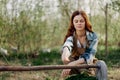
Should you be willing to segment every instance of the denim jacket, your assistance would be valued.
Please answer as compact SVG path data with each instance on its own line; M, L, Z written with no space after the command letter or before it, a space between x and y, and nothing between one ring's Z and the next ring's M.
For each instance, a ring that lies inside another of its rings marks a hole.
M86 31L86 36L88 41L90 45L89 44L89 48L86 49L84 54L79 57L80 58L84 58L87 63L89 63L91 58L93 58L94 57L97 50L98 40L98 38L96 34L97 33ZM71 37L68 37L62 47L62 51L64 47L67 47L69 49L70 53L72 53L73 45L73 36L69 36Z

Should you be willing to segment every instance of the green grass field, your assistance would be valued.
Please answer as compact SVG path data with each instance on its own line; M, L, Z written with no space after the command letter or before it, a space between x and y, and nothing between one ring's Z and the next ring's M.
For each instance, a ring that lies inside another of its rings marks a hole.
M44 52L40 51L38 56L34 57L29 54L22 54L24 53L15 54L15 53L8 56L6 56L0 55L0 65L22 65L26 66L30 65L34 66L39 65L61 65L62 63L61 59L61 55L59 51L60 50L53 50L49 53L50 52ZM65 80L61 78L60 79L60 75L62 70L47 70L45 71L36 71L20 72L12 72L14 71L8 72L0 72L0 80ZM97 54L96 55L97 58L105 61L108 67L108 74L109 80L118 80L120 79L119 74L120 76L120 57L119 59L120 53L120 48L115 48L117 47L113 48L109 48L109 53L106 57L105 54L104 50L101 46L98 50Z

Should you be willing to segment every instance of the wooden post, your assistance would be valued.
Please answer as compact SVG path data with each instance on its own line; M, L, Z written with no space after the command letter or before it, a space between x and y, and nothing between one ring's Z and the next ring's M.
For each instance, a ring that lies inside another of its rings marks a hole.
M105 52L107 56L108 54L108 31L107 33L108 27L108 22L107 24L108 20L108 15L107 17L108 13L108 4L107 2L105 9Z
M89 65L85 64L85 65L74 66L60 65L52 65L38 66L0 66L0 71L36 71L45 70L49 70L62 69L70 69L77 68L82 69L95 68L101 68L99 66L95 65Z

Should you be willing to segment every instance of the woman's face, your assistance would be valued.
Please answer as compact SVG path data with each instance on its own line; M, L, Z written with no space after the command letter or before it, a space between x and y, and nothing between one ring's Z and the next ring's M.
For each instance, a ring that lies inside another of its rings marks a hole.
M78 31L85 30L85 22L84 18L80 15L76 15L78 16L75 16L73 20L73 24L77 32Z

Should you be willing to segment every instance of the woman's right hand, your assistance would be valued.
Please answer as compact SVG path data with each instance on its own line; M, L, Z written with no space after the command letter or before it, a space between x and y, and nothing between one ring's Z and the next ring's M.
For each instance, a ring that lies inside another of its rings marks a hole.
M71 69L64 69L61 74L61 77L67 77L70 73Z

